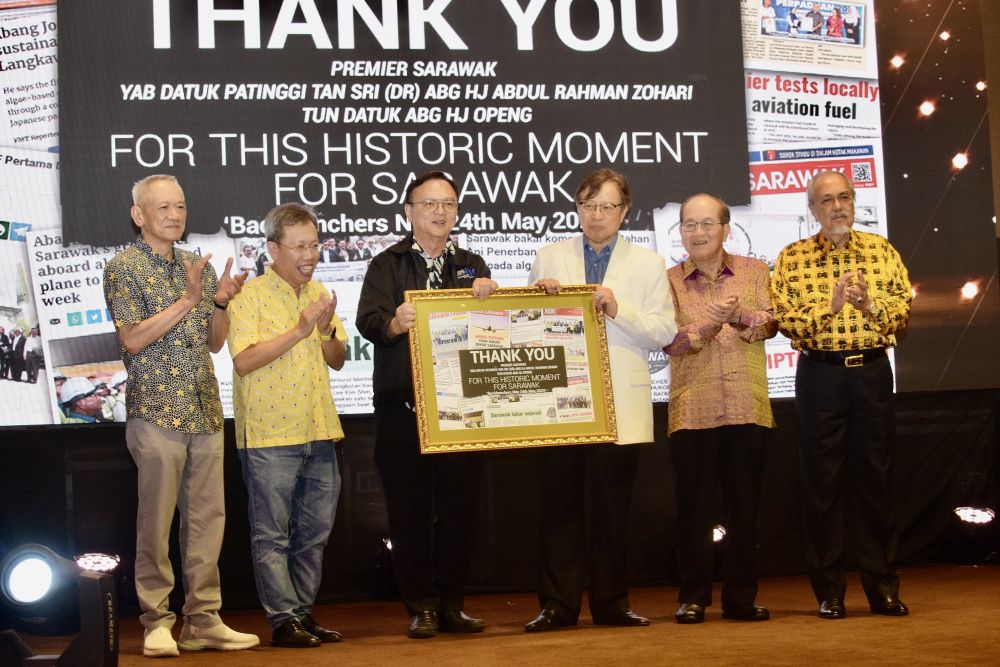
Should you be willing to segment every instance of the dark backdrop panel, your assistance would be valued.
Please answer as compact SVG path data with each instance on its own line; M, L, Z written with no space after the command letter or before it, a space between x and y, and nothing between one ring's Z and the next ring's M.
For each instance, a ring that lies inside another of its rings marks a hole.
M118 425L2 431L4 466L0 488L0 553L25 542L42 542L68 555L97 549L122 555L121 590L125 610L136 610L131 578L134 555L135 471L124 445L124 430ZM1000 391L901 395L897 401L899 424L895 471L895 496L899 530L898 562L905 564L933 561L942 557L955 505L977 503L998 507L998 415L1000 411ZM372 461L373 423L370 417L344 418L347 439L342 446L344 484L338 516L327 552L321 600L362 599L387 595L381 542L387 534L382 493ZM537 475L532 450L485 453L479 540L472 566L472 592L530 591L535 585ZM666 409L658 405L656 443L643 449L630 526L630 580L635 584L676 585L674 472L665 435ZM769 442L760 511L758 569L762 575L784 575L804 572L793 402L779 401L774 403L778 425ZM226 436L227 527L220 565L226 607L258 607L251 568L244 492L229 421Z
M466 177L477 179L462 199L465 209L486 212L499 232L502 213L544 215L571 209L573 192L585 173L607 165L630 175L636 215L704 189L734 204L749 204L745 107L739 101L743 83L740 8L730 0L635 2L637 35L631 35L619 2L606 14L592 3L546 4L529 31L519 31L500 0L450 3L432 27L414 19L405 0L371 4L378 35L342 3L317 3L319 23L297 13L295 27L310 26L310 35L290 34L281 45L270 46L281 11L296 3L262 0L250 20L199 21L198 3L100 2L58 4L59 44L61 189L64 240L102 246L132 240L127 192L132 182L151 173L175 173L197 206L187 231L212 234L226 227L227 215L259 220L276 203L305 200L316 206L322 217L384 218L390 225L378 233L400 233L393 223L407 175L435 168L453 172L462 189ZM597 100L557 98L556 85L623 85L628 96ZM228 84L292 84L296 93L285 99L243 99L225 92ZM395 73L360 76L333 72L333 65L343 62L400 63ZM472 76L428 67L433 62L496 65ZM526 109L531 115L509 118L476 116L506 108ZM316 95L314 86L347 86L331 99ZM432 86L455 86L455 96L429 98ZM306 174L306 190L276 191L278 173L283 185L295 185ZM350 195L321 185L332 178L341 186L354 179ZM408 118L410 110L437 109L442 117ZM496 183L519 181L512 196ZM647 94L636 95L635 84L653 84ZM378 87L374 99L354 86ZM661 134L675 151L656 148ZM479 142L491 143L494 154L482 154ZM440 159L440 145L459 145ZM313 110L339 114L317 119ZM674 84L675 97L661 96ZM177 152L159 151L172 142ZM342 33L355 35L348 45Z

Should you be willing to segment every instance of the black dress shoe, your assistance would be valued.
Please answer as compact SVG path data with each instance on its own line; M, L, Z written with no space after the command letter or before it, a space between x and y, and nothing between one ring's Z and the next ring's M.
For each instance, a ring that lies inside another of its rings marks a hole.
M279 647L292 648L308 648L321 646L322 641L318 638L306 630L298 619L292 618L281 625L272 632L271 645Z
M408 637L412 639L422 639L435 637L438 633L439 627L437 616L434 611L423 611L412 616L411 622L408 632Z
M610 614L594 616L593 621L595 625L608 625L630 627L648 626L650 624L649 619L638 615L628 608L625 608L616 610Z
M697 624L704 622L704 608L700 605L692 603L682 603L675 613L675 619L678 624Z
M732 608L728 609L724 608L722 612L722 617L726 619L748 621L768 621L770 617L768 608L759 606L751 605L746 607Z
M317 623L310 613L301 618L301 623L304 629L324 643L337 643L343 641L343 635L337 631L325 628Z
M871 613L890 616L907 616L909 612L907 607L899 598L887 595L876 600L870 602Z
M549 608L543 608L537 617L524 626L525 632L540 632L553 630L574 625L577 623L566 618L553 609Z
M475 633L482 632L485 626L485 622L481 619L473 618L467 615L461 610L445 610L438 613L439 628L441 632L452 633Z
M822 602L819 609L819 617L825 619L838 619L846 617L846 612L843 603L840 599L834 598Z

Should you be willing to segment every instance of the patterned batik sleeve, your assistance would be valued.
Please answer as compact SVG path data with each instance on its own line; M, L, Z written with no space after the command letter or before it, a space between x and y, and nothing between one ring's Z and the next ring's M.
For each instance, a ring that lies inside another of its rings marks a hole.
M814 291L812 298L806 298L802 289L806 278L797 272L797 254L801 252L793 247L785 247L778 256L773 279L773 302L774 315L780 331L789 338L796 340L813 338L819 333L829 328L833 315L828 298L820 291Z
M769 339L776 335L778 327L774 314L771 292L771 282L769 270L763 262L751 262L748 267L750 278L748 288L752 302L751 307L741 309L739 323L735 326L741 339L749 343Z
M116 327L121 327L137 324L144 319L140 301L142 293L137 284L135 278L126 266L116 258L112 258L105 267L104 278L104 290L106 303Z

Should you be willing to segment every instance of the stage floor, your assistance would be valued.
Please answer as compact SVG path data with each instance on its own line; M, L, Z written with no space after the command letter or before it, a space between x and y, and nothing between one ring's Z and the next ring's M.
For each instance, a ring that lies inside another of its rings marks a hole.
M330 665L472 665L525 664L569 665L622 664L662 665L680 662L715 665L894 664L1000 664L1000 566L935 565L903 570L901 596L911 609L910 617L893 619L870 614L856 575L851 575L846 602L848 617L837 621L819 620L806 577L762 578L757 602L771 609L770 622L750 623L722 620L718 600L708 611L705 624L683 627L673 622L678 589L666 587L634 588L631 593L632 608L653 621L648 628L613 628L593 626L585 611L579 627L530 635L521 627L538 613L536 597L531 593L470 596L465 606L469 614L486 619L488 626L480 635L444 635L420 642L405 637L408 618L399 602L368 601L317 606L314 616L323 624L345 633L345 643L301 650L270 648L268 627L260 609L224 611L223 618L232 628L261 635L262 645L250 651L185 653L165 663L173 666L210 665L249 667ZM122 618L119 665L156 665L141 655L142 629L136 618ZM36 653L60 651L67 639L24 638Z

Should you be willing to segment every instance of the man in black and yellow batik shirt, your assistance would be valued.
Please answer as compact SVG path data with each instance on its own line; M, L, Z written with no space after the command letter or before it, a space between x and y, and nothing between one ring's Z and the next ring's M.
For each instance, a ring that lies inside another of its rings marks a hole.
M908 320L912 296L907 271L895 249L882 236L853 230L855 191L849 179L837 172L820 172L807 185L808 207L822 229L814 236L789 244L779 253L773 277L774 312L781 332L791 339L793 347L801 351L796 374L796 402L802 482L802 497L810 578L822 619L836 619L845 616L846 525L852 525L862 583L872 613L904 617L909 611L898 595L899 579L892 566L893 542L890 521L890 484L894 431L893 376L886 349L895 345Z
M221 350L228 332L227 302L241 289L244 276L230 276L231 258L220 280L206 257L173 247L185 231L187 210L183 192L173 176L153 175L138 181L133 188L132 220L142 233L135 243L108 261L104 276L105 300L113 318L128 379L126 442L138 470L138 498L135 579L144 633L143 654L148 657L177 656L179 647L186 650L251 648L259 643L258 636L234 631L220 620L221 595L218 565L225 520L223 469L223 413L210 352ZM177 643L170 632L176 618L169 608L169 595L175 583L168 551L168 539L175 508L180 512L179 528L185 599L182 611L185 622Z

